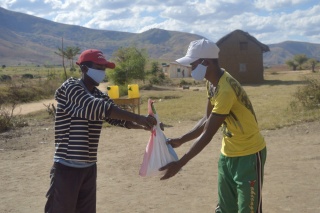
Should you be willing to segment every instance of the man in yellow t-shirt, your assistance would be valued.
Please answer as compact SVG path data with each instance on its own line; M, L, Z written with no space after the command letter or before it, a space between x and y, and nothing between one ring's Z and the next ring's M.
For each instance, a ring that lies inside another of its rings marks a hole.
M264 140L259 130L255 114L251 103L246 93L239 83L227 72L223 71L224 72L219 81L215 91L213 84L207 81L207 89L208 97L213 107L212 113L220 115L227 115L227 116L222 125L223 133L223 139L221 153L229 157L238 157L253 154L261 150L266 146Z
M207 110L205 115L197 124L193 129L179 138L169 139L169 143L174 147L178 147L184 143L191 140L196 139L195 143L190 149L179 161L170 163L159 170L167 170L161 180L167 179L173 176L194 157L201 152L210 141L220 127L222 127L223 134L223 138L220 157L218 165L218 205L215 211L224 213L229 212L238 212L242 213L253 212L262 212L262 198L261 194L266 156L266 145L263 137L260 132L253 107L246 93L239 83L226 71L220 68L218 61L219 48L212 41L201 39L190 43L186 56L177 60L178 63L185 65L191 65L193 70L191 74L195 80L207 79L207 91L208 97Z

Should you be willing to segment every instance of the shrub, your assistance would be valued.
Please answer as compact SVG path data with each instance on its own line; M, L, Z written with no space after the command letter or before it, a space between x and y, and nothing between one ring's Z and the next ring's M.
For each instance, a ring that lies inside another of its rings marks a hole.
M9 81L13 80L12 79L11 76L7 75L0 75L0 82Z
M0 107L0 133L7 131L16 127L21 127L28 126L28 123L18 116L14 116L13 114L13 110L14 110L16 106L14 103L10 112L8 108L1 107L1 104Z
M305 108L309 109L320 108L320 78L307 78L306 80L306 84L302 87L299 88L295 94L294 92L294 96L297 100L297 102L295 103L290 104L296 106L298 105L302 105Z
M35 77L31 74L25 73L27 74L23 74L22 77L24 79L32 79Z
M161 84L161 79L156 76L152 76L149 80L149 83L152 84L158 85Z
M1 109L0 110L0 133L3 132L7 131L13 127L13 123L11 122L12 118L12 117L9 113L8 111Z
M180 88L181 87L185 85L191 85L192 83L185 81L187 80L181 79L180 83L179 84Z
M128 86L126 85L119 85L119 94L120 98L122 96L128 95Z
M39 81L29 80L25 80L22 82L16 82L12 81L9 83L1 85L0 90L0 104L23 103L25 103L53 97L56 90L61 84L61 83L58 79L52 80L51 79L43 80L39 79Z
M76 70L76 69L73 65L70 69L70 72L75 72Z

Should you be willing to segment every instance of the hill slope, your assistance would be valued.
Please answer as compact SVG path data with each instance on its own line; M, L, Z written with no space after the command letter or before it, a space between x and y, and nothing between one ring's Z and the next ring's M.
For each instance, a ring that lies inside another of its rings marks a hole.
M55 64L61 64L61 58L54 53L61 45L62 37L64 42L64 47L71 46L79 46L82 50L90 48L96 48L100 49L110 58L113 52L120 47L135 45L139 48L143 48L147 50L150 58L160 59L171 61L185 54L188 44L193 40L203 38L199 35L181 32L156 29L152 29L142 33L133 33L103 30L98 30L86 28L79 26L56 23L48 20L25 14L7 10L0 7L0 65L6 65L6 66L32 63L38 65L46 64L50 65ZM282 64L296 54L305 54L309 57L320 59L320 44L314 44L303 42L286 41L281 43L269 45L271 51L264 54L264 64L269 66Z
M156 29L152 29L139 34L114 31L90 29L78 26L57 23L43 19L21 13L9 11L0 7L0 64L23 64L27 63L44 64L53 64L60 63L60 58L54 53L61 44L62 36L64 41L64 47L69 46L78 46L83 50L89 48L97 48L103 51L110 58L112 53L120 47L135 45L140 48L146 48L151 58L160 58L170 60L174 58L182 56L186 50L186 46L193 40L202 38L201 36L193 34Z
M292 59L294 55L300 54L304 54L309 58L315 58L320 61L320 44L309 43L305 42L287 41L276 44L272 44L268 45L270 49L270 52L265 53L264 56L264 64L269 65L271 65L284 64L286 60L291 59Z

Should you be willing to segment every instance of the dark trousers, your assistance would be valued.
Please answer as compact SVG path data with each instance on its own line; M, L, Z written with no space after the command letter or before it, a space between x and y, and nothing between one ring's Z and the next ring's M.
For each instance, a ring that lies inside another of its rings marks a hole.
M45 213L96 213L96 187L97 169L96 165L85 168L75 168L66 166L59 163L54 163L51 169L50 176L51 181L50 183L50 187L46 195L47 199L47 202L45 206Z

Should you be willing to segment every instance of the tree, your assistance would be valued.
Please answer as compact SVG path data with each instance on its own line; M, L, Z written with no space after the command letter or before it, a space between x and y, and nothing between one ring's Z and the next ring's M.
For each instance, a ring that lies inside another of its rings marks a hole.
M151 67L151 72L150 70L151 78L149 80L150 84L160 84L164 81L165 77L164 73L163 73L159 67L159 63L157 62L152 62Z
M66 47L66 50L64 51L65 57L69 60L70 64L70 69L71 71L75 71L74 65L73 61L75 56L80 53L80 48L78 47Z
M295 71L298 65L295 61L291 60L287 60L285 63Z
M295 70L299 67L300 70L302 70L302 66L306 61L307 63L308 59L306 55L304 54L297 54L296 56L295 54L292 60L287 60L285 63L294 70Z
M64 60L64 58L67 58L70 62L70 69L71 71L75 71L74 64L73 65L73 60L76 55L80 53L80 48L78 47L71 47L73 46L67 47L64 51L63 42L63 37L62 40L62 48L58 48L58 52L56 52L54 53L62 57L62 65L64 69L65 75L65 79L67 79L67 75Z
M315 68L318 62L315 58L312 58L308 60L308 64L310 64L312 71L313 72L315 72Z
M113 58L115 59L117 65L115 69L109 72L108 76L109 76L112 81L116 84L120 85L124 85L128 84L134 80L143 80L144 82L146 75L145 71L145 67L147 60L148 56L145 50L143 49L139 49L133 46L125 48L123 47L113 54Z
M151 66L152 68L151 69L151 73L153 76L157 76L160 71L159 67L159 63L157 62L152 62Z
M306 55L304 54L298 54L294 56L293 60L296 62L297 62L298 66L300 70L302 69L302 65L306 62L308 61L308 59Z
M62 39L61 44L62 48L58 48L58 52L53 52L56 54L62 57L62 65L64 69L65 79L66 81L68 77L67 78L67 74L64 61L65 53L64 55L64 50L63 45L64 47L63 40L63 36Z

